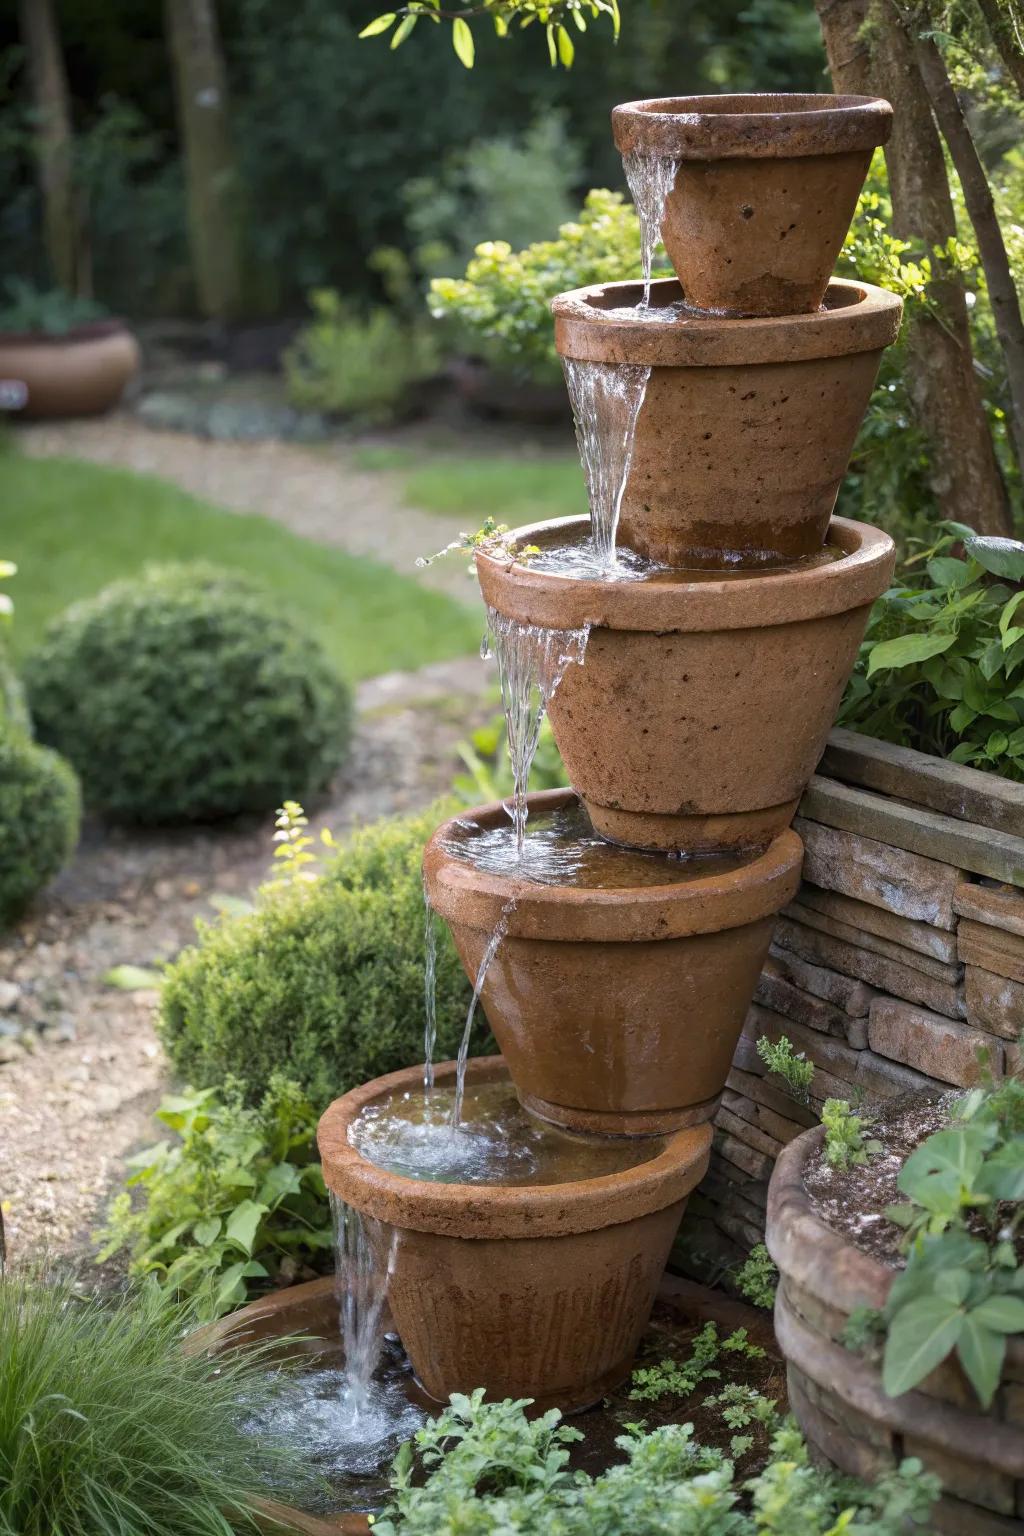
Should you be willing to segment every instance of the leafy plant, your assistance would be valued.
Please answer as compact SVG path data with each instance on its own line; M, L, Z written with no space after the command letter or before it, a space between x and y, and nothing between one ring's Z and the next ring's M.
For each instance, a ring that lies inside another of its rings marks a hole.
M221 1536L261 1529L250 1506L255 1492L295 1498L309 1492L309 1480L271 1432L257 1440L240 1429L240 1400L262 1409L271 1425L278 1381L266 1346L251 1346L212 1358L204 1351L182 1350L182 1333L195 1323L195 1309L171 1305L153 1287L116 1305L83 1298L68 1286L11 1277L0 1288L0 1534L17 1536Z
M897 1182L908 1203L888 1209L887 1215L906 1229L909 1249L906 1268L894 1279L884 1312L887 1329L883 1365L885 1392L896 1396L915 1387L954 1350L984 1407L989 1407L999 1383L1008 1335L1024 1333L1024 1271L1019 1262L1019 1237L1024 1220L1024 1083L1011 1078L975 1090L959 1106L954 1123L924 1140L905 1161Z
M867 1119L854 1113L848 1101L829 1098L824 1101L821 1114L821 1121L825 1128L824 1156L829 1166L842 1170L866 1164L871 1156L882 1152L881 1144L875 1139L865 1140L863 1133L865 1125L869 1123Z
M411 386L433 375L438 365L436 339L421 325L410 325L394 311L380 306L363 314L344 302L334 290L318 289L309 296L314 318L299 334L284 358L289 399L298 407L351 416L370 422L384 422L394 418L406 403Z
M620 22L618 0L489 0L485 6L466 2L461 13L441 10L441 0L410 0L395 11L379 15L361 30L360 39L390 33L390 49L398 48L411 33L418 19L423 16L436 23L443 18L452 20L451 41L456 55L465 68L472 69L475 56L475 43L470 21L482 16L491 21L498 38L505 38L514 23L521 29L539 20L543 25L551 66L571 67L576 47L566 24L571 21L580 34L586 31L586 14L594 20L604 15L611 19L614 39L618 39Z
M583 1437L579 1430L562 1424L557 1409L529 1420L525 1402L486 1403L482 1388L470 1396L453 1395L450 1406L402 1448L393 1466L390 1501L373 1529L380 1536L566 1536L791 1536L798 1530L802 1536L902 1536L909 1525L924 1525L938 1492L938 1481L910 1459L871 1487L831 1477L811 1465L801 1436L790 1424L774 1433L766 1468L746 1484L735 1483L733 1465L718 1451L695 1442L692 1425L668 1425L645 1434L637 1427L616 1441L626 1459L596 1478L569 1470L570 1447Z
M807 1059L804 1052L794 1052L791 1041L784 1035L775 1043L765 1035L757 1040L757 1053L771 1073L782 1080L794 1098L801 1103L808 1103L810 1087L814 1076L814 1064Z
M775 1425L778 1421L778 1406L774 1401L751 1387L734 1381L725 1385L720 1392L706 1399L706 1405L720 1407L723 1421L730 1429L739 1430L756 1423L766 1427Z
M456 775L451 789L468 805L507 799L513 794L514 788L504 715L496 714L488 724L475 730L469 739L459 742L457 749L466 771ZM541 722L537 748L531 768L530 790L540 790L567 786L568 778L547 716Z
M20 277L9 277L4 284L4 298L0 299L0 332L40 332L53 336L62 336L79 327L103 318L107 313L102 306L89 299L72 295L61 289L41 290Z
M516 560L521 563L528 563L529 559L540 552L537 545L518 545L512 536L508 525L488 516L479 528L471 533L463 532L455 539L431 556L417 557L416 566L424 568L451 554L462 552L471 554L480 549L500 560Z
M779 1276L765 1244L758 1244L751 1251L747 1259L734 1274L734 1282L739 1293L753 1305L769 1310L773 1309Z
M156 824L220 817L275 808L287 797L325 788L347 752L351 717L350 692L312 636L276 606L264 588L232 572L199 564L151 567L70 608L50 625L40 647L27 659L24 674L31 711L41 739L65 754L81 776L86 804L116 820Z
M717 1326L709 1321L696 1336L689 1358L682 1362L666 1359L652 1367L639 1367L633 1371L630 1399L638 1401L655 1401L665 1396L672 1396L684 1399L690 1396L702 1381L720 1378L721 1372L714 1368L722 1351L753 1359L764 1358L765 1350L749 1341L746 1329L741 1328L720 1340Z
M78 842L82 798L74 771L59 755L35 744L22 730L0 718L0 925L13 921L69 860Z
M277 1069L297 1081L319 1110L349 1087L422 1058L424 1022L424 907L421 867L423 844L452 806L441 805L411 818L394 818L363 829L338 851L328 850L316 881L289 882L262 893L253 913L199 924L198 945L184 951L168 970L162 996L161 1037L180 1076L202 1086L216 1085L229 1074L244 1081L246 1102L259 1102ZM472 991L446 932L439 935L437 962L438 1056L455 1053Z
M156 1118L177 1135L174 1142L163 1140L128 1159L127 1190L116 1196L108 1211L97 1263L127 1251L133 1276L155 1275L161 1286L176 1295L199 1298L203 1309L217 1316L243 1303L252 1292L295 1280L302 1271L329 1269L333 1253L333 1232L329 1202L316 1150L317 1111L295 1083L276 1073L257 1108L245 1108L240 1084L229 1079L222 1089L191 1090L163 1099Z
M839 716L841 723L875 736L1024 782L1024 543L976 536L967 526L946 522L937 541L905 563L901 583L875 604L857 665Z

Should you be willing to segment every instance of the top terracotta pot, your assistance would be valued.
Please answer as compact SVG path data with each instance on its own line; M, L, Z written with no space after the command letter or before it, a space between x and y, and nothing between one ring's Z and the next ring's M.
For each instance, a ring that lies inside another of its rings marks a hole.
M670 97L616 106L612 114L614 140L622 154L654 157L676 162L677 170L661 224L661 238L690 305L722 315L781 315L813 312L819 306L855 208L874 149L888 141L893 113L889 102L871 97L803 94Z

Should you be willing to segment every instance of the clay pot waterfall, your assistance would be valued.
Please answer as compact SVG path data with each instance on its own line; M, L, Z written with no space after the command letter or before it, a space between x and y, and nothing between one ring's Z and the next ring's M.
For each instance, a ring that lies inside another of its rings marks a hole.
M482 835L510 825L501 804L476 809L439 828L424 852L425 883L433 910L446 920L469 978L476 979L490 937L501 919L505 933L484 975L481 1001L522 1103L545 1118L576 1130L624 1135L662 1132L709 1119L715 1112L778 912L793 897L799 883L803 847L794 833L785 831L760 858L681 861L635 854L616 876L614 859L600 889L582 882L543 883L520 873L482 873L472 852ZM529 796L530 823L578 804L575 792L556 790Z
M889 140L893 110L888 102L871 97L800 94L699 96L638 101L615 107L612 117L614 139L621 153L666 162L676 167L659 226L663 242L691 307L724 315L793 315L814 312L822 300L875 149Z
M377 1079L335 1101L321 1119L318 1136L326 1184L345 1203L397 1232L388 1281L388 1307L421 1384L437 1400L484 1385L491 1399L526 1397L570 1411L593 1403L628 1374L689 1194L707 1169L711 1126L700 1125L648 1143L646 1159L623 1171L573 1182L515 1187L423 1182L392 1173L367 1161L350 1143L349 1129L365 1106L405 1093L422 1093L422 1069L416 1067ZM467 1080L475 1084L507 1076L500 1058L471 1060ZM437 1084L452 1083L456 1066L449 1062L436 1071Z
M767 319L728 320L679 313L679 285L671 279L652 284L650 309L638 314L639 283L612 283L559 295L553 302L556 348L562 358L602 365L646 365L651 369L636 421L631 464L621 500L618 542L653 560L674 567L763 567L797 559L820 550L885 348L898 334L903 305L897 296L866 284L833 279L820 312Z
M547 712L567 770L598 833L629 846L689 852L763 847L788 825L824 746L862 639L871 603L890 583L896 553L890 536L866 525L835 517L830 528L831 555L787 571L762 573L674 572L642 582L570 579L480 552L476 564L486 602L500 613L527 623L552 628L592 625L583 665L568 667ZM517 530L517 540L542 547L585 539L587 520L567 519Z

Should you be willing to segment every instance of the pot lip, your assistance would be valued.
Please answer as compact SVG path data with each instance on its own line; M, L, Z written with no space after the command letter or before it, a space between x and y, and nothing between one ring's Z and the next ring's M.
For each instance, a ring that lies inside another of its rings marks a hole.
M745 317L727 317L706 312L672 313L664 320L608 314L608 310L636 308L644 287L641 279L594 284L557 294L550 304L556 327L556 351L573 360L628 363L661 367L697 367L783 364L880 350L894 342L899 331L903 307L900 297L886 289L859 280L833 277L829 282L822 306L810 313ZM677 277L665 277L651 282L651 305L655 310L683 300L684 291Z
M318 1139L326 1184L336 1195L359 1211L395 1227L465 1239L518 1239L575 1235L625 1223L664 1209L684 1199L703 1174L708 1159L712 1131L706 1124L664 1135L660 1153L633 1168L594 1178L558 1184L510 1187L421 1181L383 1170L362 1157L348 1141L348 1129L365 1106L391 1093L422 1090L422 1067L416 1064L358 1086L332 1103L319 1120ZM501 1056L469 1059L466 1082L479 1083L508 1079L508 1070ZM444 1086L455 1081L456 1063L450 1060L435 1067L435 1082Z
M22 332L0 330L0 348L11 346L25 346L56 349L65 346L76 346L118 335L133 335L125 320L115 317L104 317L72 328L64 333L51 333L39 330Z
M445 849L444 841L457 822L474 822L486 827L508 819L502 802L492 802L466 811L437 827L423 854L424 879L433 910L447 921L491 933L510 899L517 905L505 916L509 938L550 942L647 942L683 938L744 927L775 915L793 896L799 883L804 848L797 834L786 828L766 848L749 850L735 868L668 885L583 888L567 885L544 885L521 877L482 872ZM526 798L531 815L581 802L572 788L535 792Z
M862 95L788 92L784 93L729 93L643 99L617 105L612 112L613 137L621 152L637 149L680 160L714 160L726 158L776 159L870 150L887 142L892 130L893 108L884 98Z
M474 559L485 603L507 617L551 628L597 627L638 632L705 632L764 628L832 616L872 602L889 586L895 561L895 542L881 529L849 519L833 517L826 537L845 551L843 559L802 569L721 575L723 579L673 583L633 581L607 582L548 573L478 550ZM513 530L511 537L518 543L535 543L587 525L587 517L569 517L541 522Z

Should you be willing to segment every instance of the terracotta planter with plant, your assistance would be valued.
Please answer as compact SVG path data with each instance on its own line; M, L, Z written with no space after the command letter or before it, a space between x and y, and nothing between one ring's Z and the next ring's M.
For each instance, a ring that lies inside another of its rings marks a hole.
M0 389L8 394L19 415L29 418L70 417L101 414L117 404L140 365L140 352L135 338L122 322L111 319L92 322L58 334L0 331Z
M889 140L893 108L883 99L848 95L760 94L703 96L635 101L613 109L613 135L621 154L676 166L659 232L690 306L731 316L811 314L821 302L876 147Z
M548 707L552 728L568 772L598 833L629 846L693 852L765 846L788 825L817 762L856 658L872 602L890 583L896 551L887 533L837 517L830 526L830 541L839 557L778 574L680 573L678 579L622 582L569 578L480 551L475 560L487 604L507 617L552 629L591 625L583 665L569 665ZM565 519L515 531L519 544L556 545L586 537L587 520Z
M350 1144L349 1129L365 1107L404 1094L423 1094L423 1067L413 1067L360 1086L332 1104L321 1119L318 1136L326 1184L347 1206L397 1232L387 1291L389 1309L421 1385L438 1402L485 1384L490 1398L525 1397L569 1411L592 1403L628 1374L689 1194L706 1171L712 1131L704 1124L650 1143L651 1156L624 1171L571 1182L518 1186L426 1182L392 1173L368 1161ZM469 1062L469 1085L507 1080L507 1071L499 1057ZM455 1063L438 1068L436 1083L453 1084Z
M563 359L600 364L645 366L650 370L636 424L630 469L621 498L618 542L653 560L672 567L756 568L776 565L820 552L885 347L896 339L903 307L898 296L860 282L833 279L821 311L766 319L727 319L679 314L680 287L672 278L652 283L651 308L641 316L631 311L642 294L638 283L611 283L560 295L553 301L556 347Z
M776 1334L787 1360L790 1405L810 1443L825 1461L872 1482L906 1456L916 1456L942 1480L944 1492L930 1527L944 1536L1003 1536L1024 1531L1024 1287L1021 1283L1020 1201L1024 1188L1024 1138L1017 1129L1024 1090L1013 1082L991 1095L976 1090L947 1127L898 1154L897 1224L889 1223L862 1188L824 1170L825 1129L800 1135L779 1157L769 1190L767 1244L781 1276L776 1305ZM875 1159L894 1165L885 1143L851 1169L870 1189ZM907 1229L910 1261L885 1240L885 1226L896 1238ZM887 1142L900 1128L899 1116L886 1134ZM902 1115L927 1117L918 1105ZM822 1189L832 1192L823 1208Z
M528 1109L575 1130L616 1134L660 1133L711 1118L718 1102L778 912L799 886L802 847L795 833L783 832L759 858L679 861L656 855L622 855L621 883L596 889L588 884L541 883L519 874L485 873L474 863L473 846L482 835L509 824L505 808L499 804L475 809L440 827L423 855L425 882L432 909L447 921L467 974L474 979L499 921L504 935L485 972L481 1000L521 1100ZM528 797L531 821L578 802L573 791L554 790Z

